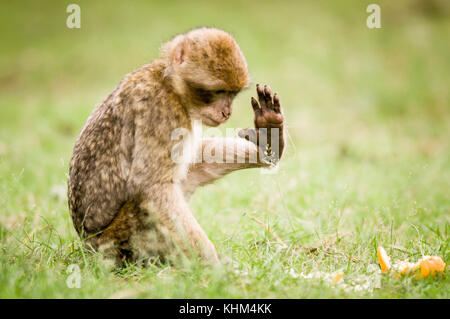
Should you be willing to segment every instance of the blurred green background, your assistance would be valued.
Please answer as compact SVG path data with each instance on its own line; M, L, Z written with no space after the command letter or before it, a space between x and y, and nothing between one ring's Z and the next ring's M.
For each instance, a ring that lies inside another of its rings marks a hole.
M416 259L425 254L436 254L449 261L450 181L449 79L450 63L450 5L448 1L375 1L381 8L381 29L369 29L366 25L368 1L75 1L81 8L81 29L66 28L66 7L73 1L13 1L0 3L0 297L276 297L426 297L449 298L449 278L440 278L427 281L382 279L381 288L360 290L331 289L326 283L304 281L289 275L290 271L300 272L344 270L349 287L362 273L371 277L368 265L376 265L375 246L384 245L393 257ZM236 98L232 119L223 127L247 127L253 124L250 100L256 83L267 83L280 94L288 123L289 139L288 149L277 174L267 175L256 170L236 173L197 192L191 202L195 214L221 253L232 256L239 264L240 273L228 272L218 275L202 268L184 272L170 268L126 269L117 274L107 271L96 256L86 251L79 242L71 224L65 197L68 165L75 139L94 106L113 90L124 75L157 57L160 44L173 36L199 26L213 26L227 30L234 35L246 57L252 80L251 87ZM312 254L297 250L279 251L272 235L252 220L251 215L263 220L290 246L320 244L323 248ZM67 289L65 269L72 262L81 265L84 276L82 289ZM325 247L322 240L341 231L337 241Z

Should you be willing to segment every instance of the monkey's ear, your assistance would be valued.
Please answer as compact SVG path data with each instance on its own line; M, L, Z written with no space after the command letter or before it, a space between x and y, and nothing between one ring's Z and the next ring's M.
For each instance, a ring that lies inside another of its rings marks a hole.
M184 62L186 57L187 44L187 39L185 39L179 42L176 46L173 53L173 62L179 65L180 65Z

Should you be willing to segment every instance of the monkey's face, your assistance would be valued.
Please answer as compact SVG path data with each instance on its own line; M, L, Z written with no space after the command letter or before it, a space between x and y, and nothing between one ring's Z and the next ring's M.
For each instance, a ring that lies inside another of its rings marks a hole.
M227 121L232 113L232 103L235 96L237 95L238 91L229 91L221 89L215 90L209 90L197 87L195 88L190 88L192 98L194 105L191 110L191 116L196 119L202 120L204 125L215 127Z
M168 66L164 72L164 76L169 82L172 89L180 98L184 106L188 108L192 118L202 120L207 126L217 126L226 121L231 116L232 108L231 104L237 93L248 85L248 73L246 61L238 45L232 36L221 30L210 28L198 28L183 35L179 35L165 45L162 50L164 58L168 61Z

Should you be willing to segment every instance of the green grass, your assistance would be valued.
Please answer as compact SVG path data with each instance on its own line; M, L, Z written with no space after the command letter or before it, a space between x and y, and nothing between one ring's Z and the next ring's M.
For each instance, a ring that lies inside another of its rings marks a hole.
M377 275L376 247L381 244L393 258L415 260L424 255L438 255L449 263L450 207L450 138L449 83L450 59L448 4L444 1L377 1L381 5L382 29L370 30L365 26L367 1L276 2L272 1L227 2L220 5L212 1L163 3L145 1L134 3L80 1L83 28L73 31L65 27L67 1L20 2L1 3L0 35L2 40L0 55L0 298L106 298L113 297L176 298L450 298L450 280L448 270L441 276L423 280ZM267 175L257 170L237 172L198 191L191 200L192 209L221 254L233 257L236 267L211 270L196 262L183 268L153 266L143 269L131 266L113 271L95 254L83 247L71 224L65 194L69 159L76 138L92 108L111 91L125 74L156 57L160 43L175 34L200 25L218 26L233 33L247 58L253 85L236 99L232 118L226 127L247 127L253 122L249 100L256 83L268 83L281 95L290 134L288 149L277 174ZM346 287L330 285L327 281L296 278L292 274L323 272L333 273L343 270ZM66 284L70 264L80 265L82 278L81 289L70 289ZM286 250L253 217L263 221L289 246ZM319 245L313 254L297 247ZM355 289L364 281L370 282L369 289Z

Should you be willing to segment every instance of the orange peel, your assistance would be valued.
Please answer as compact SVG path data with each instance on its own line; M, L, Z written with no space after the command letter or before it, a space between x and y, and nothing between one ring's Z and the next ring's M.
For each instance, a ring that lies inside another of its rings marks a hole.
M377 249L377 255L382 273L385 273L389 271L391 267L390 260L390 258L383 247L379 246Z
M335 276L333 280L332 285L336 285L343 277L344 273L343 271L339 272L335 275Z
M391 267L390 259L383 247L379 246L377 250L377 254L380 266L382 273L386 273L393 269L396 276L398 277L401 275L406 275L414 273L417 278L424 278L435 274L439 272L444 272L446 267L445 262L438 256L425 256L421 258L418 262L412 263L407 260L402 261L394 263Z
M423 278L424 278L430 275L434 275L437 272L444 272L446 265L445 263L440 257L436 256L426 256L419 260L420 270L420 274L416 272L416 277Z

